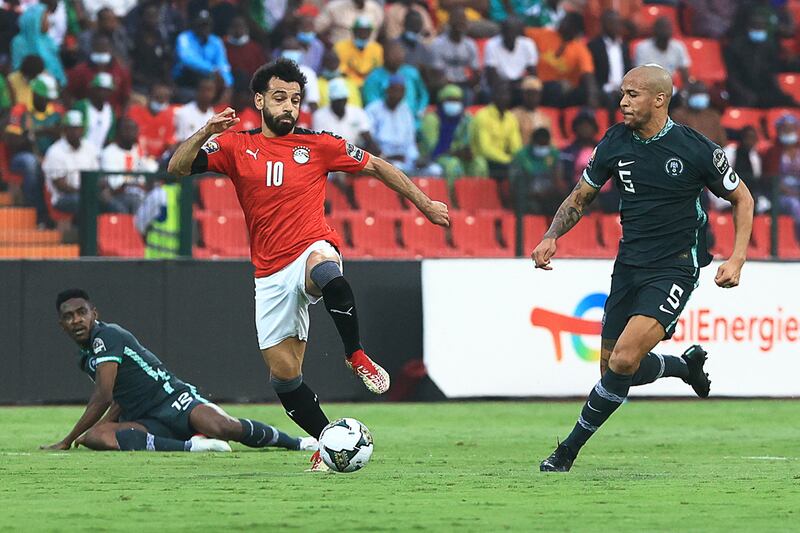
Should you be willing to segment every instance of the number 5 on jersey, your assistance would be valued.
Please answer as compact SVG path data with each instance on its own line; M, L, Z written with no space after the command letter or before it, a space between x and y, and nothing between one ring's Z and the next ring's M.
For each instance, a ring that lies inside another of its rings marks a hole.
M284 164L280 161L275 162L271 161L266 161L266 186L271 187L273 186L278 187L283 184L284 170Z

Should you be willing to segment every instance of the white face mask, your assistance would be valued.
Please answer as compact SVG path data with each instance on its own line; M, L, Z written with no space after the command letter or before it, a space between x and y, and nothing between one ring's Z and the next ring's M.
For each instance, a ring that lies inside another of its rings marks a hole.
M168 104L166 103L152 101L149 105L150 108L153 113L159 113L168 107Z
M795 132L788 133L782 134L778 137L782 145L795 145L798 141L798 134Z
M462 102L454 101L446 101L442 103L442 109L444 113L448 116L453 117L459 115L463 110L463 106Z
M543 158L547 157L550 153L550 148L551 147L547 146L535 145L532 150L534 156L538 158Z
M111 62L112 56L110 53L100 53L94 52L90 54L90 59L92 63L99 65L105 65Z
M228 42L233 45L236 46L242 46L246 44L250 41L250 36L246 34L239 37L238 38L232 37L228 37Z

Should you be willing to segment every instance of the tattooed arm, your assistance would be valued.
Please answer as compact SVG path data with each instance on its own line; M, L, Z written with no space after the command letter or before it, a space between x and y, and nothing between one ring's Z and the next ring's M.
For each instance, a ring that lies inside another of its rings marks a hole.
M531 255L536 267L551 271L550 260L557 251L556 240L575 226L582 217L586 208L595 198L599 191L590 185L582 178L570 194L562 203L555 215L550 227L539 244Z

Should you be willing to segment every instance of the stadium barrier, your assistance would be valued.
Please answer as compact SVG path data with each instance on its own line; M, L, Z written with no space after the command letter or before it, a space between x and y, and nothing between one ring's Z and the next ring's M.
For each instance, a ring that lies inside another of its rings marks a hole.
M425 260L422 265L424 361L431 379L448 398L483 397L583 397L598 378L601 322L614 262L599 260L555 260L552 272L533 270L529 260ZM679 355L691 344L702 344L710 353L707 366L712 378L713 396L750 397L785 397L800 396L800 309L797 291L786 287L800 277L800 263L750 262L745 265L740 286L734 289L719 289L714 283L718 262L702 270L699 284L682 315L672 340L661 343L654 352ZM665 379L644 387L632 388L632 395L663 396L693 396L691 390L678 379Z

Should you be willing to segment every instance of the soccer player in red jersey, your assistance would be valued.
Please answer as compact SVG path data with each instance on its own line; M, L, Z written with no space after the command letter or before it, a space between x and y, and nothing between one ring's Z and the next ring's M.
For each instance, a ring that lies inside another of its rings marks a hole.
M293 61L283 59L260 67L251 80L255 106L262 115L262 128L244 132L225 132L240 121L231 107L213 116L206 125L179 146L169 162L168 171L179 176L210 171L228 175L233 182L250 232L251 259L255 267L256 325L260 349L271 374L271 382L288 415L311 436L317 438L329 421L321 409L316 396L303 380L301 371L308 332L308 304L323 300L343 341L347 364L372 393L380 394L389 389L389 374L365 354L361 345L355 301L351 288L342 273L338 234L327 225L324 216L325 183L329 172L339 171L372 175L409 200L435 225L449 226L448 206L430 199L394 166L331 134L314 132L295 127L300 111L306 79ZM316 453L312 460L312 470L320 470L324 466Z

